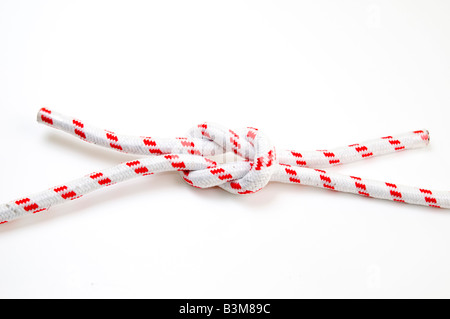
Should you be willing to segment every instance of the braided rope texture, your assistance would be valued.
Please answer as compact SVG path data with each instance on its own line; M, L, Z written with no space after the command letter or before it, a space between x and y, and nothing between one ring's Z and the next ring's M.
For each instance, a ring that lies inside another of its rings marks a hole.
M146 157L141 159L127 162L105 170L93 173L68 183L54 187L39 193L0 205L0 224L25 216L45 211L54 205L79 198L95 190L137 177L151 175L158 172L179 171L183 179L192 186L199 188L219 187L234 194L249 194L259 191L271 181L311 186L370 197L439 208L450 208L450 191L437 191L382 182L327 172L323 168L348 163L381 155L427 146L429 142L429 133L425 130L414 131L395 136L388 136L360 143L329 150L306 151L276 150L267 137L257 129L249 127L241 130L231 130L216 124L204 123L192 128L185 137L171 138L144 137L121 135L92 126L80 120L68 117L44 108L38 112L37 121L68 133L84 141L117 151ZM220 164L208 158L217 155L231 153L240 157L243 160Z

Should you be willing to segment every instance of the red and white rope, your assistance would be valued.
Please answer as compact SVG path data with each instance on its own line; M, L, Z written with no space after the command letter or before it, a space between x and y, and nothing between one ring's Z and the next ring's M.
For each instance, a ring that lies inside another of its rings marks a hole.
M319 168L347 163L379 155L426 146L429 142L429 133L423 130L377 139L330 150L308 151L277 151L265 135L255 128L247 128L240 130L230 130L215 124L207 123L200 124L189 131L186 137L173 138L142 137L121 135L91 126L77 119L70 118L46 109L41 109L38 114L39 122L66 132L85 141L117 151L140 155L149 155L141 159L132 161L98 172L93 173L68 183L63 184L34 195L18 199L0 206L0 225L22 216L45 211L54 205L79 198L97 189L138 177L166 171L179 171L183 179L192 186L202 188L218 186L234 194L249 194L260 190L270 181L298 184L318 187L336 191L352 193L364 196L433 207L450 208L450 193L445 191L437 191L382 182L328 172ZM229 153L239 155L243 160L220 164L207 157Z

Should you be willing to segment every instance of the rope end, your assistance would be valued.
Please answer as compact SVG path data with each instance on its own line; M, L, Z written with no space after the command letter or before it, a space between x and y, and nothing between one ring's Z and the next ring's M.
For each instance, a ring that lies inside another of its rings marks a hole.
M38 123L42 123L48 125L53 125L52 111L46 108L41 108L38 113L37 116L37 121Z

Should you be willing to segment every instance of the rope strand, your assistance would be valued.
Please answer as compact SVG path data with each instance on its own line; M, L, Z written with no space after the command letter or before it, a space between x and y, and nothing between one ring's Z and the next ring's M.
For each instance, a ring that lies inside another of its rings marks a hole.
M259 130L251 128L233 131L211 123L201 124L190 130L187 137L169 138L142 137L121 135L89 125L79 120L68 117L44 108L38 112L38 122L63 131L85 141L117 151L138 155L147 155L147 157L118 165L100 172L95 172L73 181L15 201L0 205L0 224L25 216L44 211L55 205L79 198L97 189L138 177L166 171L179 171L183 179L193 187L204 188L217 186L235 194L249 194L260 190L270 181L306 185L364 196L433 207L450 208L450 193L445 191L437 191L382 182L328 172L319 168L344 164L380 155L427 146L429 142L429 133L425 130L416 131L394 136L385 137L329 150L307 151L293 151L287 150L276 152L275 148ZM219 164L207 157L229 153L240 156L243 160Z

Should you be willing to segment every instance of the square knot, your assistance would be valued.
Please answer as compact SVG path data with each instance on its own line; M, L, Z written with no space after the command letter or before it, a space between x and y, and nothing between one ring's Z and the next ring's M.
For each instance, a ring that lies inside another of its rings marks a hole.
M240 162L226 163L226 165L220 165L214 162L205 170L185 172L184 179L190 184L202 188L218 186L227 191L236 194L247 194L256 192L263 188L270 181L277 163L277 157L275 148L267 137L256 128L249 127L235 131L228 129L216 124L208 123L203 123L191 129L188 133L189 138L201 139L211 145L208 149L214 148L219 152L223 154L231 152L243 158L245 162ZM215 175L219 178L205 183L205 171L210 175ZM233 167L232 172L228 172L227 169L231 164Z

